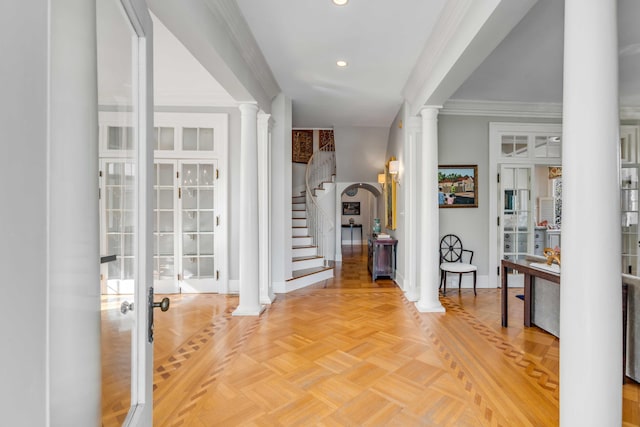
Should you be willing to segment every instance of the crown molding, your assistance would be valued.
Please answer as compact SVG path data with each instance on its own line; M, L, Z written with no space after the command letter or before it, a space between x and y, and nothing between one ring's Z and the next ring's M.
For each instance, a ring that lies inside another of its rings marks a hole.
M496 101L460 100L452 100L446 102L444 106L440 111L440 114L447 115L482 116L516 117L539 118L562 118L562 104L558 103L540 103L518 102Z
M460 100L451 99L445 103L444 107L440 111L441 115L479 116L502 117L541 118L562 118L562 103L544 103L522 102L498 101ZM627 120L640 119L640 106L620 106L620 110L619 115L621 120Z
M640 106L622 106L621 105L619 114L621 120L631 120L636 119L640 120Z
M208 107L212 106L219 107L238 107L239 103L231 98L226 93L222 93L215 91L199 90L165 90L157 91L154 95L154 102L156 106L185 106Z

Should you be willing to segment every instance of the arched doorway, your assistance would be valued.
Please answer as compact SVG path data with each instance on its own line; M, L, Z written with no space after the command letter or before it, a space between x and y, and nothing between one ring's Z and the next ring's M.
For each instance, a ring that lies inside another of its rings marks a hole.
M337 227L336 246L336 261L342 260L342 247L347 245L350 249L362 250L371 236L375 217L380 219L384 211L381 198L382 192L377 184L363 183L340 183L338 188L339 200L336 207L336 223L341 225Z

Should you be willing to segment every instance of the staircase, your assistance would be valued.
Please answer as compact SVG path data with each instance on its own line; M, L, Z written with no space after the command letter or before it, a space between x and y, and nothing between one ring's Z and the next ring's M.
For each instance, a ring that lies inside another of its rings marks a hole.
M286 288L287 292L305 287L334 277L333 267L327 265L328 263L323 256L318 254L318 247L310 233L307 221L306 197L303 195L298 196L294 196L292 200L292 278L286 281Z

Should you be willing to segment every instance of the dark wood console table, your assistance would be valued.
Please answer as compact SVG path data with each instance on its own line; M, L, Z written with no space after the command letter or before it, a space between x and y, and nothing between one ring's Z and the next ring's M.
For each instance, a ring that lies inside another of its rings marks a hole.
M560 284L560 276L561 275L529 266L530 262L544 262L544 260L537 259L512 261L503 259L501 262L502 310L502 327L508 327L508 269L516 270L524 274L524 325L528 327L532 325L531 321L532 301L533 301L532 288L533 282L536 277L547 280L553 283Z
M368 269L372 276L372 280L375 281L378 276L387 276L392 279L395 279L396 261L396 248L398 241L394 239L368 239Z
M342 228L350 228L351 232L350 237L351 246L353 246L353 230L354 228L359 229L360 233L360 237L361 243L363 238L362 229L362 224L342 224Z
M508 327L508 269L516 270L524 274L524 326L528 327L532 326L531 317L533 301L532 289L535 278L540 278L556 284L560 285L560 275L533 267L529 265L532 262L544 262L544 259L537 258L513 261L502 259L501 264L502 308L501 312L502 316L502 327ZM627 380L626 371L627 323L628 299L628 288L630 285L635 286L640 286L640 280L638 277L622 274L621 282L622 290L622 307L623 355L623 382Z

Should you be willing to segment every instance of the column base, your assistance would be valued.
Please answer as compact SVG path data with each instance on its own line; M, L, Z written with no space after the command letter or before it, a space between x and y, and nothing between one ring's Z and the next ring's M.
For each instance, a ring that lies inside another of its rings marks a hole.
M422 313L442 313L446 311L444 307L438 302L434 303L425 303L421 301L418 301L415 305L417 310Z
M254 307L243 307L239 306L237 309L232 312L232 316L258 316L265 310L265 306L261 305L260 306Z
M405 292L405 298L409 301L414 303L419 301L419 294L416 289L408 287L407 286L407 290Z
M260 303L263 304L268 304L266 305L273 303L274 300L275 302L276 296L275 294L270 294L272 295L269 295L265 298L261 299Z

